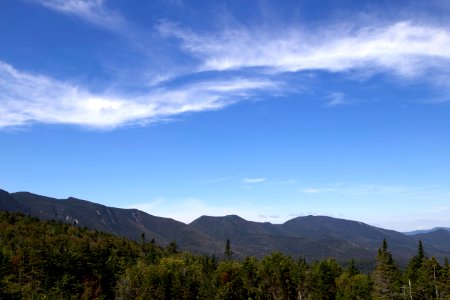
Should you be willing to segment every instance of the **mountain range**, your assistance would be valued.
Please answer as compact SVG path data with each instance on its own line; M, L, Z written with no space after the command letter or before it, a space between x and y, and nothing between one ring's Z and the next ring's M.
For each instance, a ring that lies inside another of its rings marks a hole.
M248 221L236 215L231 215L220 217L203 216L187 224L168 218L154 216L136 209L125 209L109 207L99 204L74 198L58 199L42 196L27 192L9 193L0 189L0 210L17 211L46 220L58 220L76 225L110 233L139 241L143 233L147 241L154 238L156 243L163 246L175 240L179 249L201 254L215 255L222 258L226 239L230 239L235 258L242 258L246 256L263 256L277 250L295 257L303 257L309 261L331 257L343 262L354 259L361 264L373 265L377 250L385 238L394 257L400 264L404 264L416 253L418 241L422 240L425 249L429 256L435 256L441 260L446 256L450 256L450 231L441 229L409 235L391 230L376 227L360 222L323 216L311 216L297 217L282 224L265 223Z
M435 227L431 229L416 230L408 232L402 232L406 235L414 235L430 233L436 231L441 230L450 231L450 228L446 227Z

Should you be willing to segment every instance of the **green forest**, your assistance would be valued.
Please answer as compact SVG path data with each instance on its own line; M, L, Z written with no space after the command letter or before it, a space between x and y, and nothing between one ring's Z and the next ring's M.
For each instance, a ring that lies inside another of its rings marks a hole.
M308 262L275 252L262 258L248 257L243 260L233 260L232 241L226 241L223 257L205 256L178 251L175 241L164 247L158 247L153 239L148 240L143 234L139 242L55 221L44 221L18 213L0 212L0 299L303 299L450 299L450 266L447 260L440 263L433 257L428 257L420 241L416 254L404 268L399 268L389 251L387 242L383 241L376 255L376 266L369 272L360 272L354 260L342 265L332 258L320 261Z

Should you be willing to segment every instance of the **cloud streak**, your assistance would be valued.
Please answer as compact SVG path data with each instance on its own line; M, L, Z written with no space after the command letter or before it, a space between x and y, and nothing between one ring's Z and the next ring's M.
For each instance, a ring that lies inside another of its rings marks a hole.
M436 194L440 191L440 186L435 185L427 186L420 186L414 187L410 186L390 185L368 184L347 184L340 183L327 186L306 188L302 189L301 192L307 194L323 194L327 193L332 194L351 195L355 196L376 195L381 195L424 196Z
M52 124L68 124L99 128L113 128L130 124L146 124L186 113L220 109L235 102L245 100L259 92L278 88L277 83L266 79L235 78L212 81L195 82L169 89L155 89L143 94L133 97L110 93L100 94L92 93L80 87L44 76L25 73L17 70L10 65L0 61L0 113L2 117L0 121L0 127L17 126L38 122Z
M118 14L108 10L105 6L103 0L35 0L35 2L45 7L64 14L76 16L94 25L115 31L120 31L124 28L126 23L124 19Z
M345 94L340 92L333 92L335 93L331 93L326 97L328 100L328 102L324 105L327 107L334 107L343 105L348 103L345 98Z
M260 178L243 178L241 181L242 183L247 184L255 184L262 183L266 181L266 178L258 177Z
M202 61L201 70L215 70L220 71L247 68L265 68L271 72L295 72L307 70L324 70L332 72L339 72L362 69L371 69L379 71L390 71L402 76L415 76L430 68L436 69L444 68L443 63L448 66L450 58L450 33L446 28L424 25L417 25L410 22L398 22L384 27L372 26L336 30L326 29L310 32L294 27L281 30L264 30L248 28L225 29L221 32L208 35L202 35L180 28L172 23L164 22L157 28L163 36L172 36L181 40L183 49L187 52L197 57Z

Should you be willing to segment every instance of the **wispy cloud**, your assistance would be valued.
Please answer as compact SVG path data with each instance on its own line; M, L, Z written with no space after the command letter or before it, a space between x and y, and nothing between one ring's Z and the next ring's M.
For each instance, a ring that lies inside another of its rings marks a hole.
M345 94L341 92L335 92L330 94L325 98L329 101L325 104L325 106L330 107L334 107L346 104L347 102L345 99Z
M2 117L0 121L0 127L25 125L34 122L61 124L69 124L101 128L112 128L129 124L144 124L186 113L220 109L235 102L247 99L258 92L277 88L277 83L266 79L234 78L215 81L204 81L192 83L170 89L155 89L143 94L132 97L112 93L98 94L92 93L80 87L44 76L31 74L18 71L10 65L0 61L0 113Z
M261 183L266 181L266 178L260 177L256 178L243 178L241 181L242 183L247 184L254 184Z
M119 31L125 27L126 22L120 15L106 8L103 0L33 0L37 3L52 10L69 15L73 15L97 26L106 28L112 30Z
M327 188L304 188L306 189L302 189L302 191L303 193L312 194L327 192L334 191Z
M167 22L161 24L158 29L162 35L175 37L181 40L183 49L202 61L201 70L226 70L258 67L267 69L273 72L294 72L306 70L325 70L333 72L339 72L362 69L367 70L391 71L403 76L415 76L430 68L444 69L449 65L450 55L450 32L447 28L428 25L419 25L406 21L380 27L376 25L357 28L351 28L335 30L327 28L309 32L296 27L268 30L262 30L254 28L227 28L219 33L201 35Z
M201 183L220 183L230 181L235 181L242 177L240 176L223 176L221 177L217 177L201 180Z
M185 113L219 109L251 97L262 91L277 91L284 79L273 80L279 72L295 72L307 70L325 70L333 72L345 72L353 70L369 71L387 71L404 76L417 76L430 69L438 70L432 77L440 76L440 82L447 84L449 76L443 75L450 67L450 31L446 28L409 22L399 22L384 26L370 26L335 30L327 28L313 32L297 27L250 27L227 28L208 34L196 32L163 20L156 29L163 37L175 37L181 41L180 48L196 59L188 61L181 71L170 63L164 69L165 73L148 81L148 85L138 89L148 91L132 95L122 91L94 93L83 86L60 81L50 77L23 72L6 63L0 61L0 114L0 127L25 125L35 122L77 125L102 128L111 128L131 124L144 124L173 117ZM120 15L107 8L103 0L32 0L41 5L64 14L76 16L90 23L118 32L125 33L128 24ZM327 106L337 106L346 102L345 94L338 92L329 95ZM145 72L153 74L153 70L143 70L127 79L139 81ZM201 81L189 81L203 72L213 75ZM230 77L234 73L229 70L249 70L245 75ZM136 43L149 44L137 35L130 38ZM250 178L247 184L262 182L260 177L253 183ZM180 49L171 49L167 52L173 53ZM173 85L177 80L184 85Z
M268 215L260 214L258 217L263 220L268 219L278 219L281 217L278 215Z
M305 188L300 191L307 194L319 194L328 193L348 195L356 195L356 196L384 194L391 195L413 195L415 196L426 195L438 192L440 190L440 186L436 185L424 186L409 186L391 185L369 184L350 184L338 183L333 185L316 187Z

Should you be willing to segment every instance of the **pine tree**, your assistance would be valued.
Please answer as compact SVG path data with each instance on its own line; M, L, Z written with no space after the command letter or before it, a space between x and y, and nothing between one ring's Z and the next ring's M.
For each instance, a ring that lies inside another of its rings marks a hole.
M170 242L168 246L166 248L167 253L170 255L174 255L178 253L177 246L176 242L175 241L171 241L173 242Z
M440 293L440 297L443 299L447 299L450 298L450 265L449 261L447 257L446 258L445 256L444 265L441 270L441 275L438 281L438 285Z
M227 260L231 260L233 255L233 251L231 249L230 240L228 239L227 238L224 252L225 257Z
M372 275L373 279L373 298L378 299L393 299L397 298L400 294L400 273L393 259L391 254L388 250L387 242L384 238L382 246L378 251L377 258L377 262L375 270Z
M408 279L415 280L416 280L417 275L417 271L419 270L423 263L426 259L426 255L421 240L419 240L418 248L417 253L410 261L408 264L407 269L406 276L408 276Z
M426 272L423 267L427 260L426 254L424 250L422 242L419 240L417 251L416 255L412 257L408 264L404 274L404 281L406 286L408 286L408 293L410 297L417 298L421 298L427 292L423 291L430 288L425 288L425 286L428 285L428 282L423 282Z
M156 262L157 258L157 253L156 249L155 240L153 237L149 244L148 245L148 251L146 254L146 258L149 263L153 264Z
M360 272L356 265L356 263L354 259L352 258L350 261L350 263L348 269L345 271L348 272L350 276L354 276L355 275L360 274Z
M310 284L311 288L311 293L312 299L321 299L325 300L330 299L335 299L336 297L337 289L336 282L342 273L342 269L335 259L328 259L315 263L312 267L312 273L310 278L308 279L312 281Z

